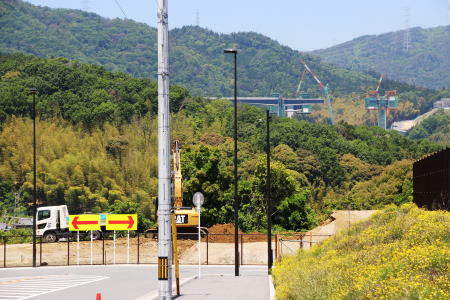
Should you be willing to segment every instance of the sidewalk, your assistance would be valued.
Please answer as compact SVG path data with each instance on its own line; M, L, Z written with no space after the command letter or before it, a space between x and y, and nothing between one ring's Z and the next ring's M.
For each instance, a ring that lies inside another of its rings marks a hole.
M269 277L267 274L244 274L240 276L228 275L204 275L199 279L195 279L187 283L181 287L181 295L173 298L179 300L238 300L242 299L251 300L270 300L270 296Z

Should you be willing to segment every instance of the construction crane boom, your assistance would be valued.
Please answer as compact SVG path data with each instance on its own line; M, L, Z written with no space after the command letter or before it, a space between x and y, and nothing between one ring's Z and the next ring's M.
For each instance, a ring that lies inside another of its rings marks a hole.
M378 84L376 90L378 93L379 91L383 77L383 73L382 75L381 73L380 78L378 82Z
M329 91L328 84L324 85L318 78L315 74L309 67L301 57L300 59L301 63L303 64L305 68L311 75L320 86L322 89L324 93L326 100L328 111L330 118L331 124L334 125L335 123L334 116L332 108L331 99L330 100L328 89Z
M299 97L297 96L299 95L301 90L301 86L303 82L304 78L305 75L307 70L305 69L302 73L299 84L298 85L297 89L295 93L295 97Z

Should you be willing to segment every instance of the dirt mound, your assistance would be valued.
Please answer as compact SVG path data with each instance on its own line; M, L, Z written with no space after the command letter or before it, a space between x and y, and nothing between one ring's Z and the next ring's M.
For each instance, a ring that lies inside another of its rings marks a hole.
M267 242L267 234L256 232L250 232L252 233L245 234L243 237L243 241L244 243L249 242Z
M218 224L211 226L213 227L208 228L208 232L211 234L234 234L234 224L229 223L227 224ZM240 234L242 234L241 230L237 232Z
M218 224L214 225L208 229L209 238L209 242L228 243L234 243L234 224L229 223L227 224ZM244 233L240 230L238 231L239 237L239 242L243 242L245 243L250 242L254 242L267 241L267 235L262 233L255 232L249 233Z
M208 228L209 242L230 243L234 242L234 224L233 224L227 223L229 224L218 224L211 226L213 227ZM239 234L242 234L242 231L238 231Z

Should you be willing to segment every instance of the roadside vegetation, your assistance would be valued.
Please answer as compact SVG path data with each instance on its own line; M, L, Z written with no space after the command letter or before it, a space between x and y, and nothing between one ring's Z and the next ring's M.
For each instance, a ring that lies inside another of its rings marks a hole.
M442 211L426 211L418 208L413 204L405 204L399 207L391 205L376 213L369 219L352 226L347 230L307 251L300 251L296 256L284 258L273 270L277 300L311 299L450 299L450 212Z
M415 139L423 139L425 138L445 146L450 146L450 110L439 109L438 111L417 125L408 132L408 137Z

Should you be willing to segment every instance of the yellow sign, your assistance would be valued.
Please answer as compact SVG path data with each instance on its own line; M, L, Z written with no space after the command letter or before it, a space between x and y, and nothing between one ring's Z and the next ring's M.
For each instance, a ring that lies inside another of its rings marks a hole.
M109 214L107 215L106 216L106 230L137 230L137 214Z
M70 215L69 218L69 230L72 231L99 230L100 230L100 216L98 215L91 215L88 214L84 215Z

